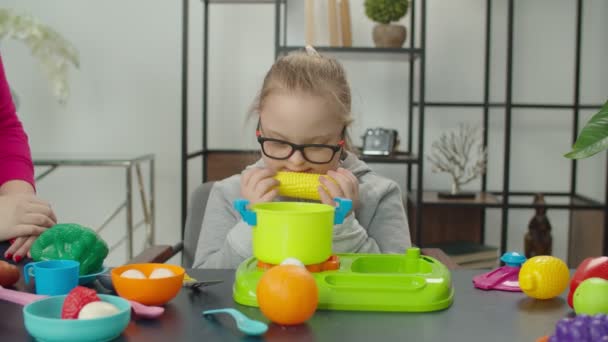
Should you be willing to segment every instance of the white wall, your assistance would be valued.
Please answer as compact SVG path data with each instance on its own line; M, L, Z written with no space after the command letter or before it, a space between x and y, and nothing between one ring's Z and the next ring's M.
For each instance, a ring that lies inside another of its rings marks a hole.
M5 0L3 6L26 10L58 30L77 46L81 54L82 68L71 75L73 95L66 107L58 106L51 97L46 81L24 47L16 42L3 43L2 52L12 86L20 93L22 101L20 114L30 135L34 152L156 153L157 157L157 234L159 242L174 243L179 237L180 211L180 116L181 0L91 1L61 0ZM243 125L246 112L273 58L274 10L273 5L210 5L209 140L211 148L254 148L251 128ZM513 101L572 103L574 66L574 0L535 0L516 2ZM483 94L483 69L485 0L462 0L455 2L428 0L427 101L481 101ZM569 147L571 116L569 111L514 110L513 117L511 183L514 190L566 191L569 178L569 163L561 156ZM356 138L368 127L387 126L397 127L404 142L407 137L406 105L408 61L392 58L365 59L347 55L344 60L352 86L356 121L353 132ZM41 195L52 201L62 220L98 225L121 199L124 174L115 170L66 169L39 183ZM581 102L602 103L608 93L608 67L600 61L608 52L608 25L601 14L608 12L608 2L600 0L585 0ZM192 152L200 147L202 8L200 0L190 0L189 144ZM506 15L506 0L494 0L491 101L504 101ZM482 110L427 108L425 141L426 151L438 134L464 120L480 122ZM504 111L497 109L491 111L490 134L489 187L498 190L502 185L502 167ZM580 162L579 187L586 195L603 200L605 155ZM363 0L351 0L354 46L371 46L371 23L364 15ZM509 249L521 250L523 235L532 210L516 210L510 216ZM566 257L567 212L550 210L549 216L554 227L555 255ZM304 39L302 3L290 0L288 43L301 45ZM500 212L491 210L486 221L488 242L498 244ZM438 189L449 187L448 177L431 173L427 166L424 187ZM319 45L327 42L324 8L317 2ZM200 158L189 162L189 189L199 182ZM118 239L124 228L124 215L103 234L109 240ZM400 181L406 178L404 168L373 166L381 172ZM109 258L114 264L124 260L124 250L120 249ZM409 16L401 20L409 27ZM480 183L472 183L469 188L476 189Z
M81 69L71 73L72 95L66 107L59 106L51 96L46 79L23 44L12 40L2 44L2 52L9 80L22 99L19 114L28 132L33 153L65 152L113 155L156 153L157 214L158 242L174 242L179 239L180 191L180 58L180 6L173 1L16 1L4 0L2 6L27 11L61 33L79 49L81 61ZM75 168L56 171L38 184L40 195L52 202L59 219L64 222L77 222L95 227L101 224L105 218L124 198L125 171L117 169L90 169ZM111 244L120 239L125 230L125 216L123 212L101 235ZM120 248L107 259L110 264L116 264L125 260L125 248ZM136 221L142 219L140 205L136 201ZM138 194L134 193L134 200L138 200ZM142 249L140 242L136 251Z

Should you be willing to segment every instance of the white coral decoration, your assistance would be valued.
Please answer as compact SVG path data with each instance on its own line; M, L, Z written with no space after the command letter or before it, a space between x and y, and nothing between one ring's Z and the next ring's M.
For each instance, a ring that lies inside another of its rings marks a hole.
M68 69L69 63L79 68L79 58L78 51L66 40L57 32L50 27L39 23L29 15L21 15L7 9L0 9L0 41L5 38L10 38L19 40L28 46L33 56L38 59L48 78L51 84L53 93L58 100L62 104L66 102L70 92L68 78Z
M487 153L482 142L480 131L477 127L465 124L460 124L457 130L441 134L439 139L433 142L431 155L426 158L432 163L432 172L445 172L450 174L452 178L452 194L456 194L460 191L460 187L474 180L485 172L486 166Z

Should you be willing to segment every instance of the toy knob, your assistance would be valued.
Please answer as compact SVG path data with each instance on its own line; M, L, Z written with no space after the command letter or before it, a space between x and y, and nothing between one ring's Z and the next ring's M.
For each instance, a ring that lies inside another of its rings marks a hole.
M418 271L419 262L420 254L420 249L416 247L411 247L406 250L405 259L405 272L408 273L417 273Z
M502 261L508 266L513 267L521 267L522 264L527 260L526 257L516 252L505 252L500 259Z

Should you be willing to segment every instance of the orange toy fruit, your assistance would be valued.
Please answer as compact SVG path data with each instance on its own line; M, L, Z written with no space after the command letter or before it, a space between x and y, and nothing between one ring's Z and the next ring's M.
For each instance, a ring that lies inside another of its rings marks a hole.
M257 287L257 299L260 309L265 316L273 322L284 325L293 325L300 324L308 320L315 313L318 303L318 289L314 278L304 267L293 265L280 265L271 268L262 275Z
M561 259L551 256L536 256L529 259L522 265L519 274L519 283L520 287L524 293L531 297L539 299L549 299L558 296L568 287L569 279L569 270L567 266Z

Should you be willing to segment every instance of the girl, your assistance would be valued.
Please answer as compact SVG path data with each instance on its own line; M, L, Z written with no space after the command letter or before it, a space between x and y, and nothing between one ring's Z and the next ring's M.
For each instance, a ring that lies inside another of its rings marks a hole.
M335 59L321 56L311 47L307 47L306 51L288 55L277 60L265 77L262 88L254 104L252 112L259 116L257 134L263 157L241 173L215 183L209 195L193 267L208 268L235 268L243 261L252 255L251 228L233 208L233 201L242 197L253 203L286 200L278 196L277 181L273 177L277 171L289 171L325 174L334 179L336 183L319 178L328 191L319 186L320 202L333 206L335 196L353 200L353 209L342 224L335 226L333 232L333 252L338 253L356 252L367 253L402 253L411 245L409 230L400 190L396 183L373 173L367 165L350 152L350 141L347 130L351 122L351 94L344 70Z

